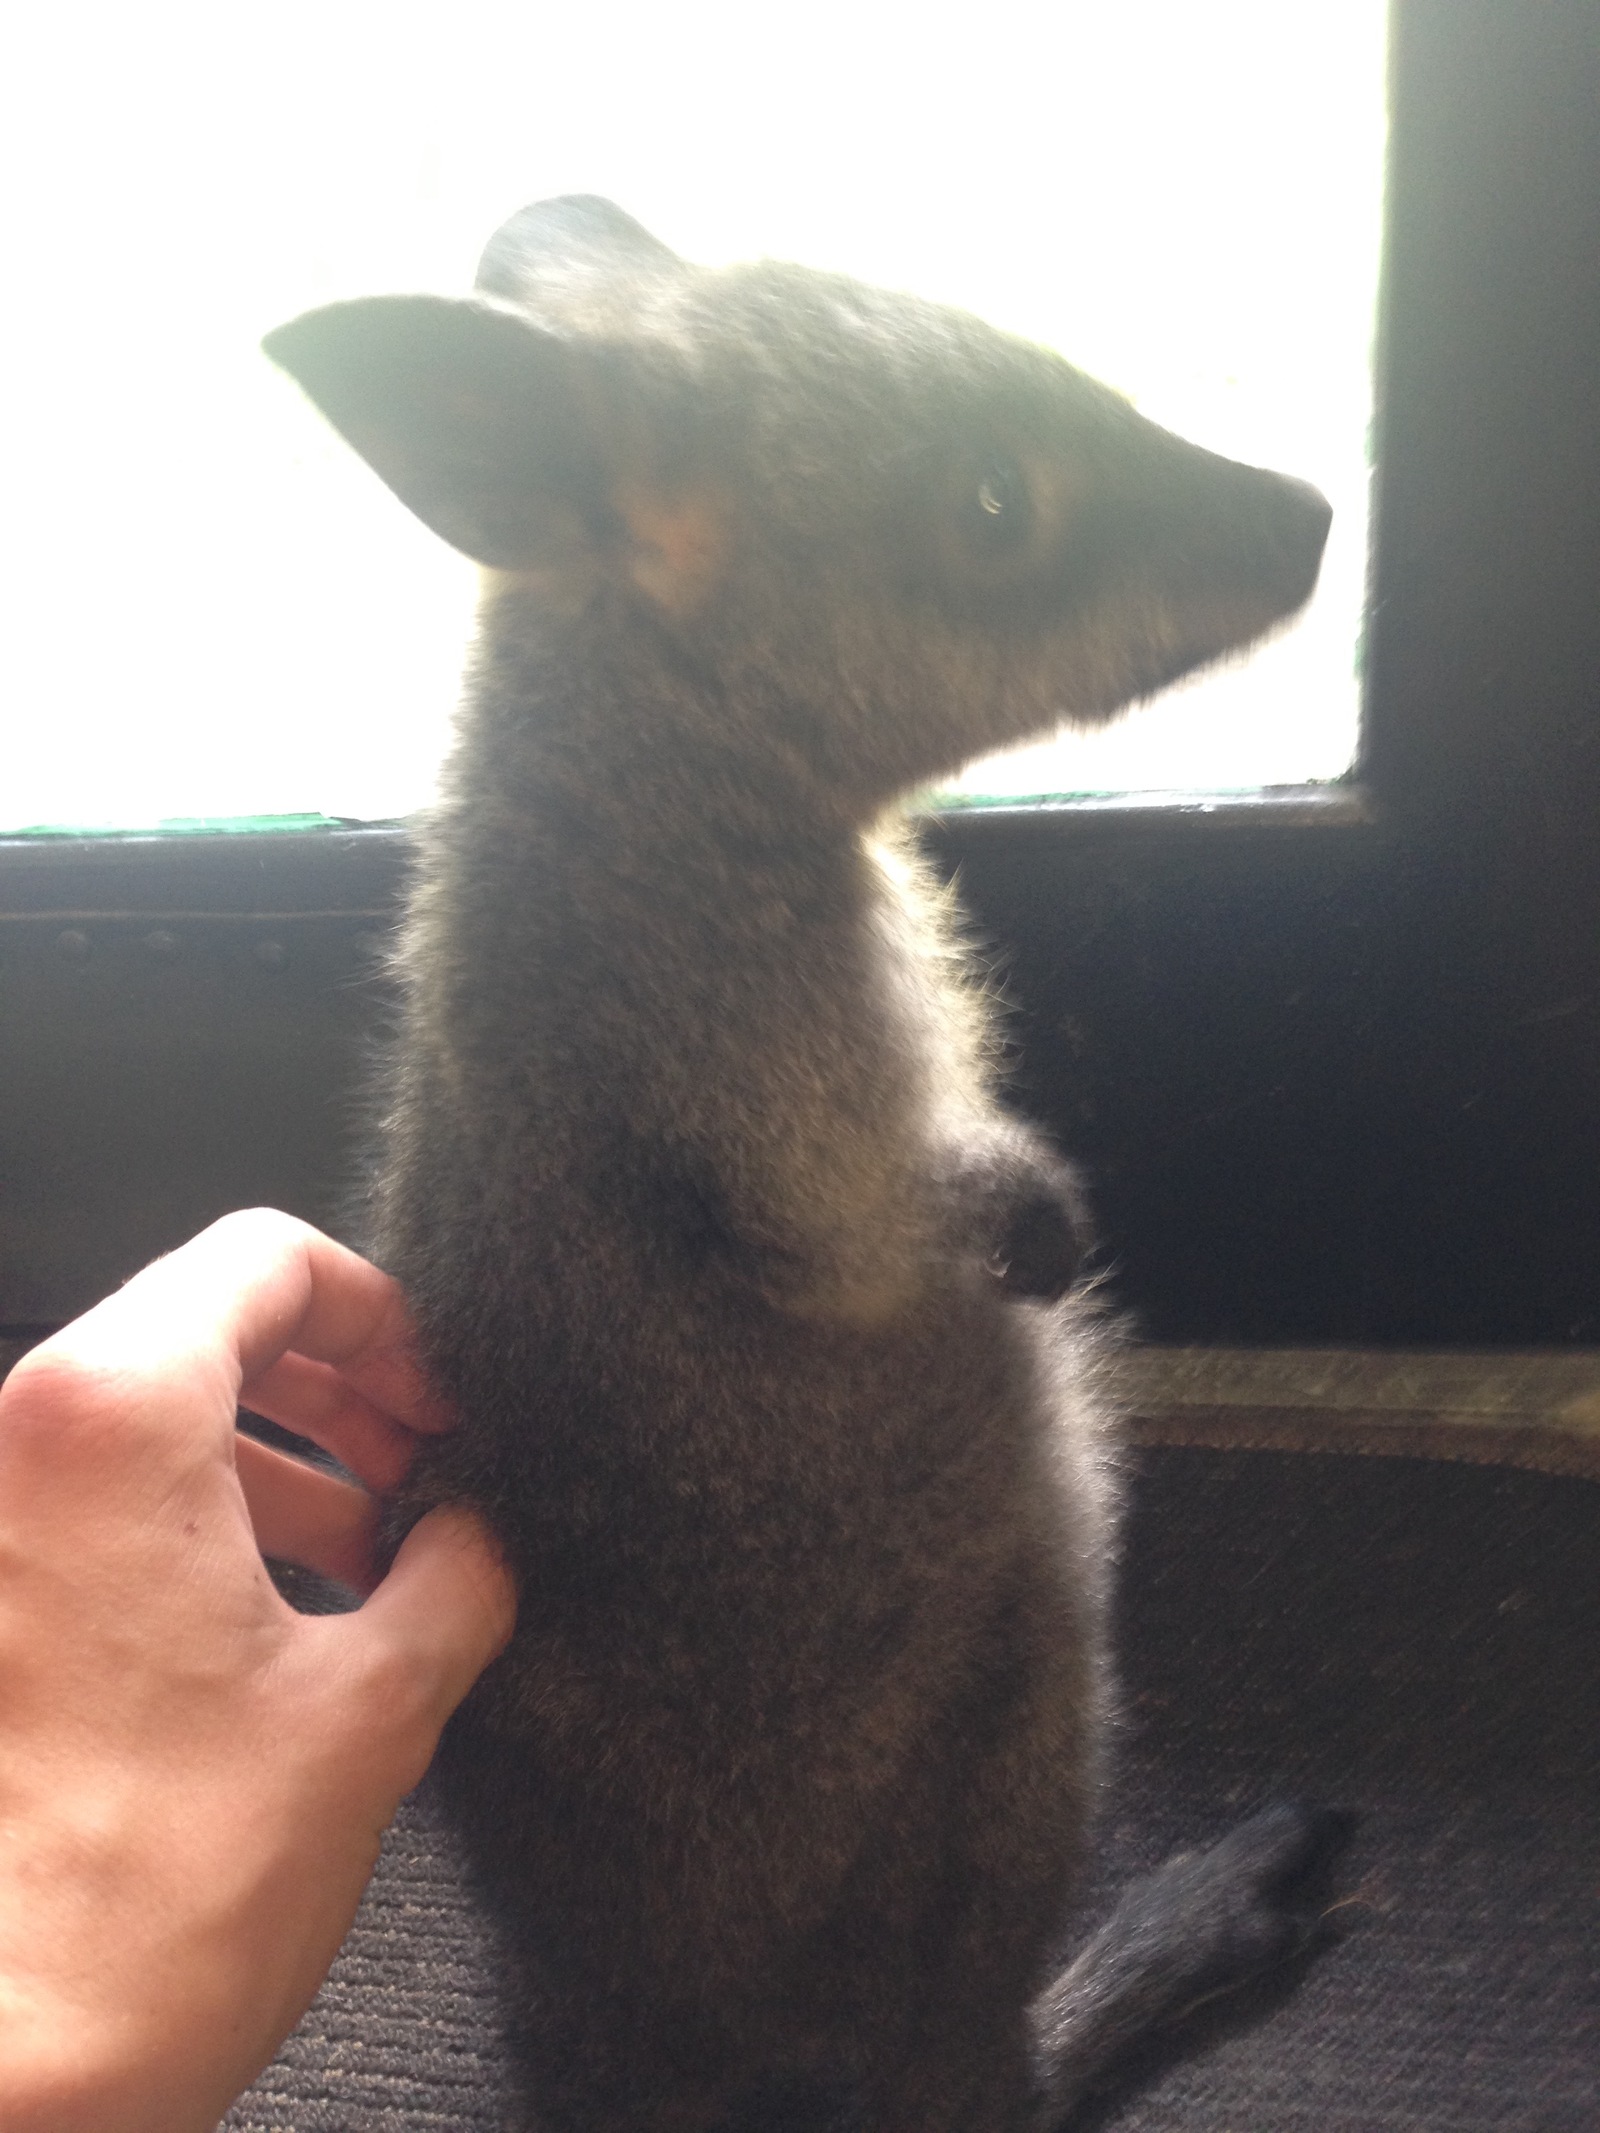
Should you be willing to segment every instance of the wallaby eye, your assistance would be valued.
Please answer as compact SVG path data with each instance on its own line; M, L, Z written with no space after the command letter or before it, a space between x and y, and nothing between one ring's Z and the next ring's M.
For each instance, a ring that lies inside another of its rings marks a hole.
M1027 541L1032 529L1033 511L1027 484L1014 462L998 457L981 468L963 513L966 536L978 552L990 555L1007 554Z

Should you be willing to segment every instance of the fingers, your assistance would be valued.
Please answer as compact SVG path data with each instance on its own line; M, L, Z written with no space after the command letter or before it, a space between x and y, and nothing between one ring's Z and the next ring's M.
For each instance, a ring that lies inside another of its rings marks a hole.
M352 1388L341 1371L291 1352L241 1386L241 1401L250 1411L306 1437L334 1455L370 1489L381 1492L395 1487L407 1472L414 1443L413 1433Z
M413 1329L399 1285L368 1261L304 1223L272 1210L251 1210L224 1218L159 1266L167 1269L187 1255L229 1280L219 1330L237 1351L245 1385L253 1392L288 1353L335 1370L367 1403L365 1419L387 1417L413 1431L435 1434L454 1426L454 1416L415 1360ZM368 1445L381 1459L381 1450L356 1403L337 1408L340 1424L353 1428L352 1446ZM305 1367L281 1380L275 1391L292 1381L291 1398L309 1393L316 1374ZM290 1416L270 1416L324 1441ZM319 1382L331 1413L329 1376ZM326 1445L343 1458L341 1445ZM399 1438L386 1432L391 1448Z
M252 1210L225 1217L135 1280L175 1288L188 1311L206 1311L213 1336L236 1354L244 1380L259 1376L289 1348L329 1365L348 1366L387 1359L409 1346L409 1328L399 1286L358 1255L293 1218L271 1210ZM416 1397L419 1385L404 1386L399 1372L391 1371L399 1398Z
M235 1459L260 1554L312 1569L363 1592L375 1583L374 1549L377 1527L377 1506L364 1490L247 1437L238 1437Z
M413 1327L396 1288L394 1294L398 1307L377 1335L339 1365L342 1376L384 1413L401 1421L410 1431L424 1434L443 1433L455 1427L458 1419L451 1405L427 1378L416 1358Z
M411 1325L398 1284L356 1254L292 1217L257 1209L223 1219L139 1275L36 1352L30 1371L53 1450L61 1448L61 1414L93 1414L129 1450L135 1423L142 1425L145 1460L158 1440L189 1464L219 1452L235 1462L259 1549L369 1590L377 1510L365 1491L234 1433L237 1401L325 1446L375 1493L396 1487L409 1466L414 1434L451 1428L455 1417L426 1382L414 1357ZM430 1519L406 1547L461 1617L462 1594L477 1594L472 1608L491 1646L509 1630L510 1586L485 1540L440 1551L451 1527L435 1530ZM449 1673L461 1694L477 1668L468 1652ZM146 1470L151 1488L164 1492L165 1452ZM409 1569L396 1589L395 1606L413 1590Z
M155 1411L189 1430L203 1416L222 1442L232 1438L233 1408L242 1388L260 1388L260 1410L318 1439L379 1486L390 1486L402 1469L403 1435L383 1422L431 1433L452 1426L450 1410L428 1386L414 1357L411 1326L398 1285L367 1261L294 1218L269 1210L256 1210L224 1218L142 1273L46 1344L56 1362L114 1385L124 1405L158 1394ZM306 1360L283 1370L279 1361L292 1349ZM320 1416L332 1434L326 1439L310 1424ZM336 1390L335 1369L350 1390Z
M515 1625L516 1595L513 1577L490 1533L472 1513L449 1506L430 1513L408 1535L388 1575L355 1616L344 1618L352 1631L403 1661L409 1677L426 1688L435 1724L441 1726L486 1665L503 1649Z
M181 1356L207 1346L227 1360L241 1381L259 1377L289 1349L334 1366L406 1424L429 1428L448 1426L411 1357L411 1328L398 1285L370 1263L294 1217L261 1208L227 1216L140 1274L77 1325L115 1338L119 1351L135 1337L143 1354L162 1338Z

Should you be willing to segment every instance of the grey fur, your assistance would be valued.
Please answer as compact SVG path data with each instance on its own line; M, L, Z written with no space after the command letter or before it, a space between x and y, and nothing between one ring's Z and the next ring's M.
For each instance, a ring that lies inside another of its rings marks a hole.
M382 1125L370 1242L409 1290L427 1355L465 1421L421 1463L397 1514L464 1497L494 1520L521 1582L518 1633L450 1730L443 1775L516 1950L515 2021L549 2132L784 2123L841 2095L872 2129L1017 2131L1063 2105L1103 2055L1057 1992L1033 2024L1101 1770L1108 1499L1081 1299L1054 1302L1076 1265L1074 1187L1051 1150L997 1107L983 985L893 810L905 792L985 751L1068 721L1087 725L1275 624L1311 591L1328 516L1315 491L1182 444L1058 359L945 309L784 264L693 270L606 202L571 199L528 208L492 240L472 299L374 298L307 314L267 344L411 508L487 566L476 658L442 800L426 828L402 943L403 1026ZM1115 1970L1116 2034L1183 1998L1169 1951Z

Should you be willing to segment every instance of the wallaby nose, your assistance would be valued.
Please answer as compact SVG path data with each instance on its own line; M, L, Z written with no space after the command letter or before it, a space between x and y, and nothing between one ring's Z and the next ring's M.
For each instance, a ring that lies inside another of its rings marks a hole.
M1321 492L1310 483L1292 476L1280 476L1285 494L1285 506L1303 522L1308 546L1319 557L1332 521L1332 508Z
M1235 461L1174 439L1159 455L1152 455L1146 497L1150 528L1131 522L1130 541L1157 545L1171 560L1169 581L1197 598L1242 602L1261 617L1256 630L1292 614L1304 604L1316 582L1332 514L1324 495L1308 482L1266 467Z
M1278 499L1272 522L1272 534L1279 567L1275 574L1286 612L1298 607L1310 594L1316 582L1332 517L1331 505L1314 485L1294 477L1282 475L1274 477L1278 485Z

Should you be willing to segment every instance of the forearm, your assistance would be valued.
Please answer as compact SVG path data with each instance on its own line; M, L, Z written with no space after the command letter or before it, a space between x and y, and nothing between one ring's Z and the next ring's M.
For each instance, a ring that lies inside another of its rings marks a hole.
M120 1968L76 1979L71 1990L34 1978L0 1980L0 2121L10 2133L209 2133L257 2069L238 2053L218 2053L216 2034L204 2034L209 2009L158 2005L146 1991L119 1995L108 1988L123 1975ZM242 2029L231 2040L236 2047L246 2042Z
M0 2123L13 2133L207 2133L275 2050L308 2002L335 1951L377 1852L342 1837L337 1855L318 1857L288 1799L269 1785L219 1807L203 1782L186 1797L133 1779L94 1798L61 1801L22 1817L28 1840L0 1873ZM306 1801L308 1823L324 1802Z
M192 2060L176 2059L167 2039L143 2034L136 2017L128 2016L109 2034L98 2033L78 2009L0 1989L0 2120L11 2133L211 2133L232 2100L238 2086L213 2080L197 2088Z

